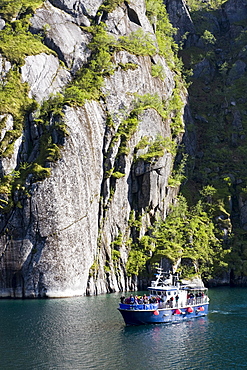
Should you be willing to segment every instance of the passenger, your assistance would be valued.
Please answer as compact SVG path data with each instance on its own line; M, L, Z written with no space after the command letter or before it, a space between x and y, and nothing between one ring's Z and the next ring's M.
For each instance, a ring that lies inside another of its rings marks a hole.
M178 293L175 298L176 302L176 307L178 307L178 302L179 298Z
M139 304L143 304L143 299L140 295L140 297L138 297L138 302Z
M170 299L170 307L173 308L173 302L174 300L173 295Z
M148 298L145 293L143 297L143 302L144 304L148 304L149 302Z
M152 296L152 298L151 296L149 302L152 303L156 303L156 301L155 297Z
M125 303L125 297L123 296L120 297L120 302L123 303Z
M198 299L198 301L197 299L198 303L202 303L202 296L200 291L197 295Z
M130 298L130 304L134 304L135 303L135 299L131 293Z

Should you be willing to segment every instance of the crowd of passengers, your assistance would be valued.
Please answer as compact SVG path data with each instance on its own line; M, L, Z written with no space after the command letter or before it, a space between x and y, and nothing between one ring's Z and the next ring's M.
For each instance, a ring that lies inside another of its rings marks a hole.
M174 298L173 295L168 301L166 296L152 296L148 297L145 293L143 296L133 296L131 293L130 297L124 298L126 297L120 297L121 303L130 304L149 304L158 303L165 307L174 307L174 303L176 302L176 306L178 306L178 303L179 297L177 294Z
M121 303L130 304L148 304L157 303L162 304L162 306L171 308L176 307L178 307L179 299L179 295L177 294L176 296L172 296L168 299L167 300L167 296L160 295L162 296L152 296L148 297L145 293L143 296L132 295L132 293L130 296L126 298L123 295L120 299ZM192 293L188 293L187 298L187 304L199 304L204 302L204 294L205 293L201 292L195 294L191 292Z
M121 303L130 304L148 304L155 303L164 302L163 297L158 297L160 296L155 297L151 296L152 297L148 297L145 293L143 296L133 296L131 293L130 297L124 298L126 297L120 297Z
M195 294L191 293L188 293L187 298L187 303L190 304L199 304L204 302L204 296L205 298L204 292L199 292Z

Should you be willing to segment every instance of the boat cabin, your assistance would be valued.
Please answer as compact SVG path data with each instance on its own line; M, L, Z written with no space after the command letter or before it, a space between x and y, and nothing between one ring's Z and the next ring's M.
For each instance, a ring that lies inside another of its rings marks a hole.
M184 307L188 305L195 305L204 303L208 300L207 293L207 288L202 287L182 286L165 286L161 287L157 286L152 286L147 288L150 294L150 297L154 297L159 299L159 306L166 307Z
M174 286L169 286L157 287L159 286L153 287L152 286L147 288L150 293L150 296L156 297L156 298L160 299L160 306L165 307L171 307L169 308L176 307L181 307L185 305L186 303L187 298L187 294L185 291L181 291L178 287Z

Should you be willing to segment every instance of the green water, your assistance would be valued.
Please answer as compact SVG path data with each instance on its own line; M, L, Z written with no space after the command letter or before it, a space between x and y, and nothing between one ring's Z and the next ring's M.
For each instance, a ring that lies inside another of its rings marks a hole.
M28 369L92 369L103 370L129 369L144 370L152 368L157 370L172 369L199 369L247 369L247 288L217 288L209 290L210 300L210 311L208 317L175 324L155 325L136 327L125 327L122 317L116 308L121 294L104 295L96 297L88 297L54 300L0 300L0 370Z

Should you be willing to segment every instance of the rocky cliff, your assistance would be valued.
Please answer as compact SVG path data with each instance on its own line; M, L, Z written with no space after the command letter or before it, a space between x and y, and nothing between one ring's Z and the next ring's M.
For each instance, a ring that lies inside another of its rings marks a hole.
M39 4L29 22L29 32L35 37L42 37L45 50L28 55L20 62L10 58L4 49L0 60L2 86L8 86L11 71L19 70L22 85L28 86L28 95L26 99L32 102L22 119L23 126L17 138L8 139L16 128L16 117L6 108L1 115L2 143L1 175L2 179L1 193L0 244L0 297L59 297L109 292L136 288L138 281L126 273L126 266L131 247L146 234L149 227L160 217L164 219L179 187L168 186L168 180L171 174L177 147L182 140L184 130L182 124L179 130L174 131L171 124L175 116L183 116L187 90L180 88L180 109L167 109L167 116L156 107L162 102L168 106L173 97L179 75L158 49L154 23L147 17L145 0L121 2L113 9L101 8L103 0L93 1L89 0L71 1L50 0ZM95 52L91 44L95 33L91 28L105 24L106 34L114 45L123 37L138 35L140 46L143 42L143 35L148 35L148 41L157 51L132 52L126 47L115 46L111 54L111 73L100 72L104 80L97 99L88 99L79 104L63 101L60 113L56 115L51 109L45 124L40 123L46 100L51 102L51 96L62 96L67 86L73 89L81 71L92 68ZM41 167L40 160L45 140L50 141L49 154L59 147L59 154L54 162L47 154ZM1 21L3 33L9 20L4 12ZM24 15L18 9L12 22L18 22ZM64 129L62 133L56 126L61 118ZM155 66L162 74L154 74ZM148 156L152 150L160 151ZM6 152L12 142L11 151ZM42 170L37 176L37 168ZM34 162L36 167L30 167Z
M0 177L0 297L60 297L110 292L141 288L150 276L140 274L141 270L149 270L148 261L166 257L176 264L184 264L188 277L200 271L210 284L246 284L247 268L246 226L247 222L246 174L246 99L245 89L247 56L246 51L247 0L210 1L158 0L121 1L117 0L78 1L52 0L17 1L11 8L7 0L3 0L0 12L0 97L1 101L0 120ZM161 244L168 244L167 249L153 245L153 235L165 219L167 224L159 235ZM170 206L176 204L179 191L184 197L177 210ZM190 85L187 92L184 78L189 79ZM183 172L186 157L186 178ZM183 61L183 66L178 57L178 51Z

